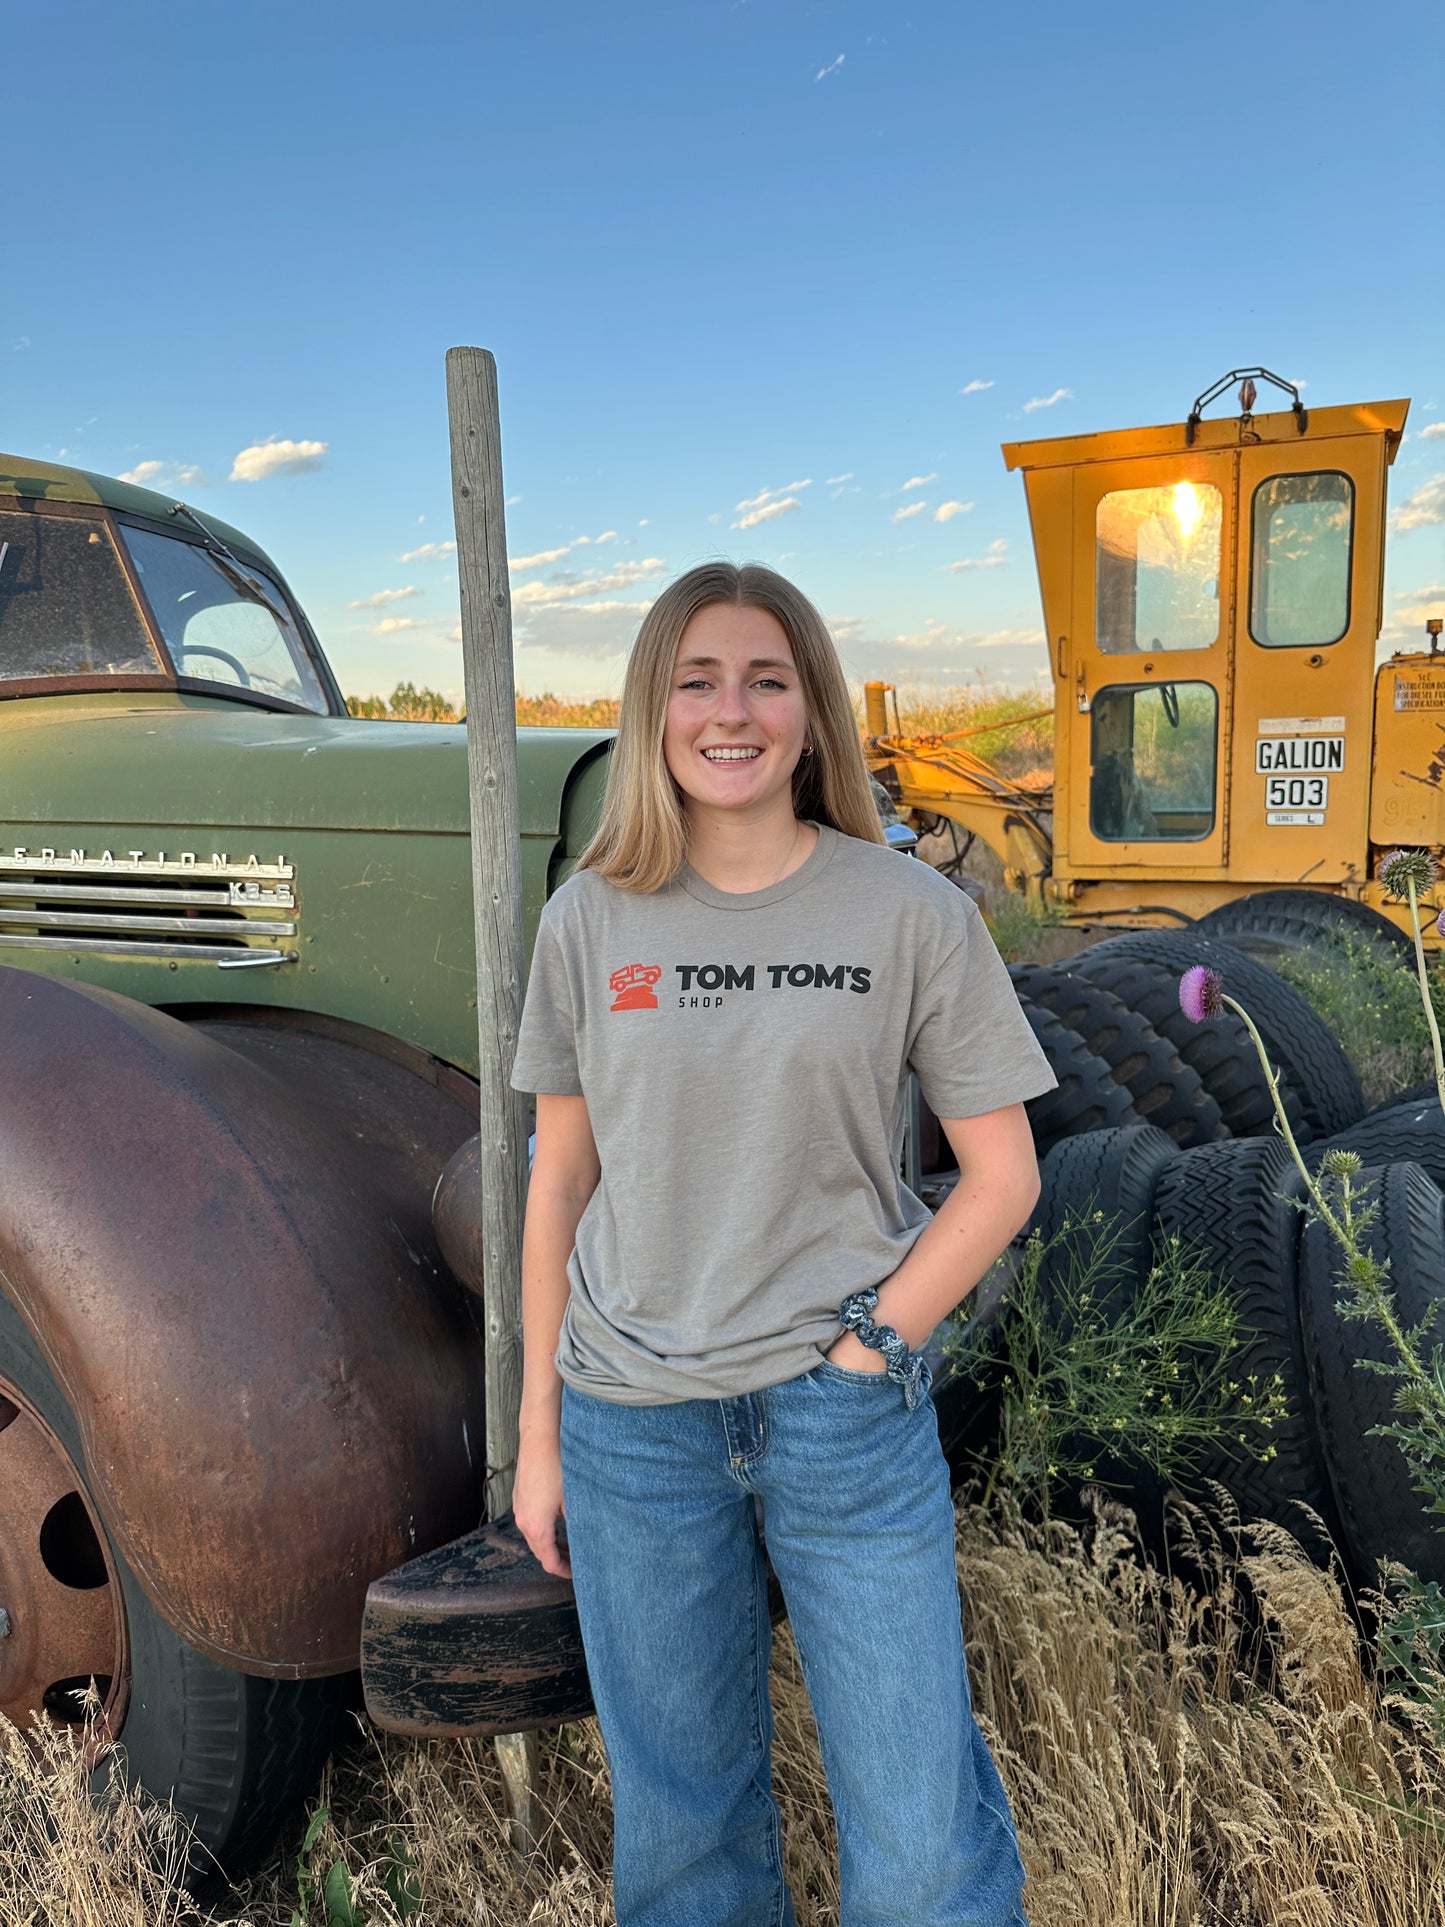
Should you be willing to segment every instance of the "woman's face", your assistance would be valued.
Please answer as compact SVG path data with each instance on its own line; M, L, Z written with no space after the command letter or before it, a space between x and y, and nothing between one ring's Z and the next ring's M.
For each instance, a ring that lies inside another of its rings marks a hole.
M677 650L666 716L663 746L666 766L687 799L686 807L765 817L785 806L792 815L791 778L808 734L808 719L798 673L785 631L773 615L759 609L714 603L697 612L685 627Z

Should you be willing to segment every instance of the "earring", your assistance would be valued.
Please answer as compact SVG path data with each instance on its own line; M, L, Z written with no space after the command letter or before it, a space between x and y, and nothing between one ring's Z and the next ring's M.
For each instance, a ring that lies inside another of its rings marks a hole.
M813 744L806 740L800 753L804 756L809 756L813 754Z

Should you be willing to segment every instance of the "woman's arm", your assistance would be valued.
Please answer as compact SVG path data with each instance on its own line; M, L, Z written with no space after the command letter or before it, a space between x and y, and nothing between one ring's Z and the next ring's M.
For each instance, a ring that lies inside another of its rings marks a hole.
M960 1180L896 1270L880 1285L876 1322L893 1326L912 1349L922 1345L941 1321L971 1291L1029 1217L1040 1191L1032 1135L1022 1103L974 1117L939 1121L958 1160ZM886 1363L850 1332L843 1333L827 1355L832 1362L852 1370L883 1370Z
M570 1578L570 1565L557 1543L557 1520L564 1514L559 1437L562 1382L553 1362L569 1292L567 1268L580 1218L600 1179L600 1164L585 1100L581 1096L540 1094L537 1099L536 1140L528 1192L522 1254L523 1379L513 1511L518 1526L534 1555L548 1572Z

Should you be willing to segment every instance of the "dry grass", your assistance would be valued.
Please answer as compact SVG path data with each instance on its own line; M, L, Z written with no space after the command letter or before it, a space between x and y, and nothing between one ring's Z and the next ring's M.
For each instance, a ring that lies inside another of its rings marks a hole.
M613 728L617 726L620 704L616 698L601 698L584 702L569 702L548 693L533 697L520 692L516 698L516 719L519 725L562 727Z
M989 1520L961 1505L957 1546L976 1702L1019 1816L1034 1927L1435 1927L1445 1915L1445 1760L1369 1678L1357 1631L1336 1586L1278 1529L1221 1537L1194 1514L1184 1522L1192 1584L1151 1571L1136 1555L1126 1516L1107 1506L1089 1529ZM607 1770L594 1725L585 1722L545 1737L541 1796L548 1827L540 1860L519 1873L506 1847L500 1779L488 1744L406 1742L359 1731L334 1760L318 1796L332 1816L310 1859L317 1872L344 1858L371 1927L394 1919L382 1882L399 1840L417 1868L425 1927L602 1927L613 1920L606 1878L610 1835ZM12 1740L0 1766L0 1920L7 1927L178 1927L182 1921L292 1927L299 1824L270 1868L213 1912L190 1915L144 1852L157 1823L132 1804L93 1815L74 1765L43 1779ZM837 1922L831 1821L807 1701L786 1628L775 1650L776 1776L800 1927Z
M896 706L897 725L906 737L945 736L964 731L977 732L962 739L957 746L984 761L1010 780L1035 788L1052 782L1054 735L1051 692L1043 691L1015 691L990 685L981 679L975 684L939 687L916 680L900 684L888 702L888 721L893 728Z

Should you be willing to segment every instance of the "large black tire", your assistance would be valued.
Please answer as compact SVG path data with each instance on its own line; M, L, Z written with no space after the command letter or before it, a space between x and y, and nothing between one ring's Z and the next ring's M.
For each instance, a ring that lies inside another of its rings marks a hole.
M1374 1116L1403 1106L1418 1110L1433 1106L1436 1111L1440 1112L1440 1101L1433 1075L1381 1101L1369 1115Z
M1303 1155L1311 1169L1317 1172L1327 1151L1337 1148L1356 1152L1366 1166L1413 1162L1419 1165L1434 1182L1445 1191L1445 1119L1432 1081L1428 1088L1428 1099L1375 1111L1350 1128L1329 1139L1319 1139L1304 1148Z
M1413 962L1413 943L1399 927L1371 906L1323 891L1282 889L1253 893L1220 906L1201 919L1198 928L1207 939L1223 941L1272 969L1284 957L1311 953L1328 956L1332 949L1338 952L1342 935L1371 944L1405 967Z
M1134 1116L1128 1092L1115 1081L1105 1061L1090 1050L1082 1037L1059 1022L1052 1014L1021 993L1020 1006L1057 1079L1057 1088L1027 1101L1026 1108L1037 1154L1041 1159L1064 1137L1083 1132L1117 1127Z
M1105 1314L1128 1303L1151 1266L1154 1199L1161 1174L1179 1152L1165 1132L1146 1123L1070 1136L1057 1144L1042 1164L1040 1196L1030 1224L1050 1243L1040 1271L1040 1282L1056 1298L1074 1270L1086 1266L1104 1239L1108 1246L1106 1274L1100 1279Z
M1243 1022L1228 1010L1195 1026L1178 1005L1179 980L1190 967L1203 963L1220 973L1227 993L1248 1010L1281 1077L1281 1094L1297 1136L1328 1136L1358 1121L1366 1109L1358 1078L1333 1035L1306 1002L1273 972L1226 945L1211 942L1198 933L1129 932L1084 951L1075 961L1076 972L1110 989L1143 1014L1197 1072L1218 1103L1233 1136L1260 1135L1274 1130L1274 1113L1266 1079Z
M1140 1012L1134 1010L1107 989L1059 966L1024 964L1010 967L1016 989L1082 1037L1089 1048L1107 1063L1116 1081L1128 1091L1136 1115L1165 1132L1181 1148L1228 1136L1220 1110L1198 1076Z
M1315 1220L1304 1231L1301 1260L1301 1310L1309 1348L1315 1407L1346 1543L1366 1584L1377 1582L1379 1562L1387 1557L1405 1563L1427 1581L1445 1582L1445 1522L1429 1514L1412 1488L1407 1463L1393 1440L1368 1436L1373 1426L1392 1420L1395 1381L1356 1362L1395 1360L1389 1335L1371 1320L1345 1320L1339 1310L1337 1288L1347 1260L1326 1225ZM1425 1321L1424 1354L1445 1341L1445 1204L1439 1187L1414 1163L1368 1167L1355 1181L1378 1206L1378 1215L1361 1240L1374 1256L1391 1262L1388 1282L1400 1323L1407 1329ZM1327 1180L1325 1196L1337 1195L1338 1184Z
M328 1754L349 1685L347 1677L299 1682L257 1679L221 1668L186 1643L161 1619L112 1543L100 1549L91 1538L92 1565L104 1557L119 1581L129 1658L128 1698L115 1752L102 1760L93 1779L97 1797L116 1773L162 1800L173 1799L177 1812L194 1828L196 1844L187 1871L187 1885L203 1889L223 1874L232 1879L266 1855L283 1820L314 1784ZM39 1415L75 1471L77 1491L88 1492L76 1419L13 1305L0 1295L0 1399L9 1385ZM15 1521L0 1519L0 1533L14 1530Z
M1303 1219L1293 1199L1303 1195L1302 1179L1283 1144L1254 1138L1184 1152L1163 1172L1156 1196L1155 1227L1159 1239L1175 1236L1235 1290L1240 1344L1231 1374L1246 1388L1251 1375L1258 1380L1257 1400L1277 1375L1282 1382L1287 1411L1261 1442L1273 1448L1273 1457L1260 1461L1237 1443L1212 1445L1199 1459L1195 1476L1216 1481L1231 1493L1246 1520L1264 1518L1286 1526L1316 1558L1327 1559L1340 1531L1317 1428L1297 1298L1297 1247ZM1312 1523L1302 1506L1321 1516L1324 1531Z

